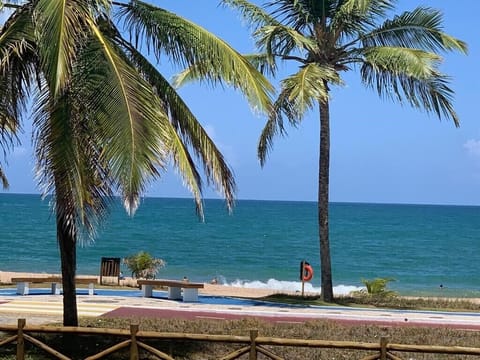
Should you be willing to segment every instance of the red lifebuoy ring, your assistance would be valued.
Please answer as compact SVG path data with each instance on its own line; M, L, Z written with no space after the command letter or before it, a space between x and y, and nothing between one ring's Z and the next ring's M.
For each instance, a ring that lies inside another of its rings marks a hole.
M313 269L309 264L305 264L303 268L303 276L302 280L305 281L310 281L313 277Z

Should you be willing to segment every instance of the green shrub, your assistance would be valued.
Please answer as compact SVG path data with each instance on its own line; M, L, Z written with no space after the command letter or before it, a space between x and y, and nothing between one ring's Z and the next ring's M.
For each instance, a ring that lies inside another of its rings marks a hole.
M374 297L382 297L397 296L396 292L391 290L387 290L387 285L391 282L396 280L392 278L376 278L371 280L366 279L362 279L362 282L365 286L367 288L353 293L356 295L366 295Z
M132 274L132 277L137 278L153 279L156 275L160 268L162 268L167 264L163 259L155 258L151 255L144 251L129 256L123 259L123 263L128 267Z

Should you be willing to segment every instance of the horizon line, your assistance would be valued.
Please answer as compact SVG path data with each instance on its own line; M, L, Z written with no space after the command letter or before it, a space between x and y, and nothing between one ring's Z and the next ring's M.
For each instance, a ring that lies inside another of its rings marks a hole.
M470 207L479 207L480 204L460 204L444 203L406 202L402 202L362 201L330 201L329 204L347 204L370 205L394 205L403 206L401 205L410 206L447 206ZM303 200L281 199L261 199L243 198L239 198L234 201L253 201L276 202L318 203L316 200ZM170 199L193 200L193 198L185 196L168 196L150 195L141 196L142 199ZM9 192L4 190L0 190L0 195L24 195L43 196L39 193L17 192ZM226 201L219 197L209 197L201 199L204 201L209 201L213 200L218 201ZM120 195L114 195L114 198L120 198Z

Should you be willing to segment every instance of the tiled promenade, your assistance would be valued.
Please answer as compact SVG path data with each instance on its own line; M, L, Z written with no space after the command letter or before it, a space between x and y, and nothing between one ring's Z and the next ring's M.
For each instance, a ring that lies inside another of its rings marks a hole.
M265 306L260 305L252 306L194 303L186 303L158 298L151 298L93 295L77 295L79 316L99 316L122 317L126 316L153 317L175 317L193 319L232 319L253 316L276 322L299 322L316 319L332 319L344 323L369 323L381 325L422 326L445 326L465 329L480 330L480 313L456 313L424 311L412 311L344 308L340 307L297 307L269 305ZM0 324L15 324L18 318L27 318L27 324L35 324L61 322L63 312L62 295L34 295L32 296L0 296Z

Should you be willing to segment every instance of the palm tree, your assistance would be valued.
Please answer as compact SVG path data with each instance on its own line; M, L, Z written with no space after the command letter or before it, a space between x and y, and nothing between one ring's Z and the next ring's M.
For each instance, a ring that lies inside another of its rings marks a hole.
M96 226L103 218L114 195L119 194L128 213L133 215L148 183L157 178L172 163L193 195L199 215L202 216L202 177L223 195L229 208L233 206L235 182L231 171L222 155L195 117L170 84L146 57L153 54L157 61L164 55L182 67L201 62L196 68L197 77L211 84L225 83L241 90L253 107L265 111L270 107L271 85L248 61L222 40L193 23L164 9L139 1L122 2L106 0L36 0L19 2L1 2L13 12L0 30L0 137L2 148L6 151L16 140L16 135L25 119L33 118L33 135L38 181L44 195L53 195L63 285L64 325L76 326L78 322L75 290L76 242L94 237ZM198 163L204 168L202 176Z
M434 9L422 7L388 18L394 11L395 0L277 0L266 3L263 7L256 6L245 0L223 0L224 4L236 8L252 26L257 45L264 55L252 57L259 66L275 71L275 60L295 61L299 66L298 71L282 80L279 94L260 138L258 152L261 164L265 163L268 152L272 147L274 136L285 133L284 118L293 126L299 125L306 111L318 106L320 118L320 144L318 190L318 214L322 296L325 301L333 302L333 294L329 237L329 178L330 132L329 94L332 87L343 84L342 73L351 70L358 70L363 84L379 93L380 97L407 104L453 121L459 127L459 120L452 106L453 91L449 88L448 78L438 70L438 66L442 59L439 53L449 51L466 52L467 45L442 31L442 14Z

